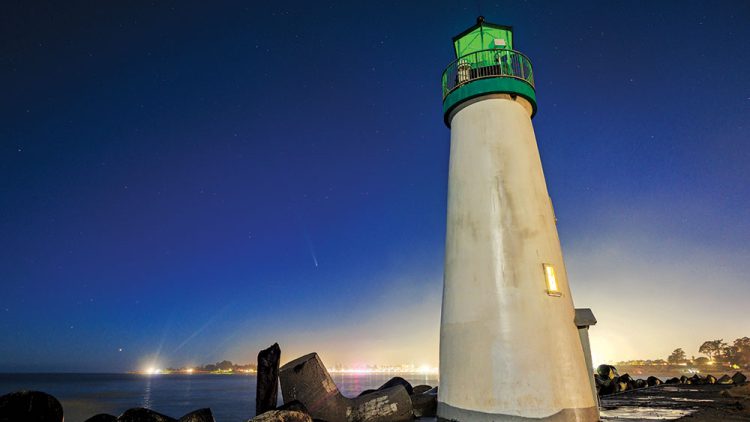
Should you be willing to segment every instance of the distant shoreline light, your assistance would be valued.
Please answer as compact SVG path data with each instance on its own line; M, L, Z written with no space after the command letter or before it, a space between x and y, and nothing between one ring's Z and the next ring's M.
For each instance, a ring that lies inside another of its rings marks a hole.
M231 369L225 370L208 371L198 370L194 368L184 368L173 370L169 369L151 368L130 372L131 373L142 375L167 375L182 374L186 375L199 374L225 374L229 375L234 374L255 374L257 371L253 369L247 369L235 370Z
M360 367L343 367L339 365L327 369L329 373L334 374L409 374L432 375L438 375L440 368L427 365L418 366L410 364L390 366L368 365ZM227 375L236 374L254 374L258 371L254 369L231 369L208 371L189 367L187 368L171 369L173 368L164 369L152 366L131 373L150 376L157 375L163 375L182 374L186 375L197 374L223 374Z
M400 366L378 367L352 368L343 368L339 367L327 368L329 373L336 374L381 374L385 373L389 374L393 373L416 374L421 374L425 375L432 374L438 375L439 371L438 367L431 367L427 365L424 365L417 367L413 365L404 365Z

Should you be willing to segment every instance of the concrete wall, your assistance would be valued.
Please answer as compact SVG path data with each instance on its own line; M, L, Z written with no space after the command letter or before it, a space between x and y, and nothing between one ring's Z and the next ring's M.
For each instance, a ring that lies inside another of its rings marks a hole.
M531 105L523 99L497 94L467 103L454 112L451 124L451 139L445 272L440 345L440 376L439 417L462 420L503 420L502 414L509 420L552 417L556 420L596 420L596 410L578 332L574 322L574 311L551 203L547 190L530 116ZM547 295L542 263L554 264L561 297Z

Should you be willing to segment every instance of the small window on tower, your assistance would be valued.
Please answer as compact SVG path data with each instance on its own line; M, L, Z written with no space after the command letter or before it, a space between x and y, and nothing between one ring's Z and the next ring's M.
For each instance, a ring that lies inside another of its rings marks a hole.
M505 47L506 45L506 43L504 39L494 39L494 45L497 47Z
M548 295L553 296L561 296L561 294L556 276L554 267L550 264L542 264L547 288Z

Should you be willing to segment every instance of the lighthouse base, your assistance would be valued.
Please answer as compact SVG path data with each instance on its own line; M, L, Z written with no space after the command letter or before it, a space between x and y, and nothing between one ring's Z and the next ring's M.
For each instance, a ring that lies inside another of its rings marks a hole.
M538 421L561 422L591 422L599 420L599 413L597 407L573 409L564 409L554 414L544 417L527 417L512 415L487 413L478 411L463 409L451 406L445 403L438 402L437 415L438 413L438 420L443 422L454 421L462 422L466 421L477 422L521 422Z

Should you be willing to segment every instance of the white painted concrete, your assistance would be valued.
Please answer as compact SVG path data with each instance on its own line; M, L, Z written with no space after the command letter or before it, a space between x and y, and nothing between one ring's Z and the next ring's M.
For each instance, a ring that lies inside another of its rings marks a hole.
M580 414L592 415L596 405L592 395L578 330L574 322L574 311L551 202L547 190L530 116L531 105L520 97L513 99L508 95L491 95L462 106L452 117L445 271L440 346L440 384L439 401L445 409L449 408L517 418L545 418L557 415L556 420L597 420ZM547 295L542 263L554 265L561 297ZM560 419L560 412L577 416ZM504 420L499 416L490 420Z

